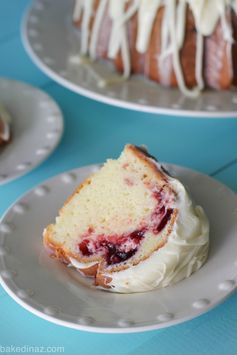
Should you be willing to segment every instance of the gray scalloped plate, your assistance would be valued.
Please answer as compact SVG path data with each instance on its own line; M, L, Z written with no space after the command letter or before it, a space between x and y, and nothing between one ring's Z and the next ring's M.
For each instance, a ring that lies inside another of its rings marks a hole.
M115 333L136 332L164 328L193 318L209 310L221 302L236 289L237 275L237 227L236 223L237 213L237 198L235 194L222 184L207 176L178 166L165 164L165 166L173 176L177 177L187 185L197 203L203 206L209 218L211 227L211 244L210 253L207 263L197 272L187 279L169 287L139 294L114 294L97 289L92 285L92 281L84 278L77 272L48 257L42 245L42 231L47 224L53 221L59 209L67 197L82 180L98 169L98 165L89 166L59 175L38 186L26 194L10 207L0 223L0 281L3 287L14 300L31 312L49 321L72 328L94 332Z
M0 186L19 177L27 173L36 167L41 163L52 153L59 143L63 132L63 117L60 108L52 98L44 92L32 86L25 83L3 78L0 78L0 102L4 104L9 111L12 117L12 141L4 147L0 149Z

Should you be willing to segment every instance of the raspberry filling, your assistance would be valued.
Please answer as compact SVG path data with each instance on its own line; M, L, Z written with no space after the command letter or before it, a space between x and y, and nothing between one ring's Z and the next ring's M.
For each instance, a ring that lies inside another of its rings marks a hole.
M100 235L96 236L93 229L89 228L87 234L83 240L78 244L78 248L82 255L87 257L98 254L104 257L108 265L114 265L125 261L132 257L137 251L147 231L151 232L154 234L158 234L165 228L171 217L174 209L168 207L172 201L172 197L164 193L162 188L160 191L153 191L153 197L158 201L155 209L151 216L151 220L150 225L134 231L132 233L121 235L112 235L108 236L104 235Z
M85 238L79 245L79 249L83 256L91 256L96 253L104 256L108 265L116 264L125 261L131 257L135 254L139 245L145 234L145 230L138 230L130 234L119 237L117 236L110 236L108 237L100 235L95 240Z
M119 236L98 236L97 239L90 239L86 238L81 241L78 245L80 251L83 256L91 256L95 254L99 254L104 256L108 265L116 264L125 261L133 256L136 252L148 228L143 228L143 229L135 231L127 235ZM169 220L173 212L173 209L169 208L164 214L158 225L153 225L152 230L153 233L156 234L160 233L165 227ZM163 206L162 209L163 212Z

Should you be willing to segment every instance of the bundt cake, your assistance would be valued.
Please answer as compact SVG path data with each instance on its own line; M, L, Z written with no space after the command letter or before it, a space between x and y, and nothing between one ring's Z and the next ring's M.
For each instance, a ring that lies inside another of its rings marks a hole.
M50 225L44 230L43 237L44 244L50 255L68 265L72 265L85 276L94 277L96 286L111 291L124 293L149 291L154 288L163 287L188 277L202 266L207 257L209 241L209 224L206 216L202 208L194 205L183 185L178 180L171 177L158 162L143 149L127 144L118 160L108 160L100 170L85 180L68 199L60 211L55 223Z
M81 30L81 55L88 55L92 60L101 59L108 59L113 61L116 69L126 78L133 74L142 74L150 79L168 87L179 87L183 93L191 97L196 96L206 87L216 89L229 89L237 84L237 0L231 0L101 0L76 0L74 9L73 18L74 25Z
M0 146L2 146L6 144L10 141L11 135L10 127L11 119L10 114L8 113L3 105L0 105Z

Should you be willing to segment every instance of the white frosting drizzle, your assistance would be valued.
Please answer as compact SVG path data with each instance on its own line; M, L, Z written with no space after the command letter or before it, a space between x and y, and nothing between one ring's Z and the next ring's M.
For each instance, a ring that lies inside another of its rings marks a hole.
M188 3L192 11L194 17L197 30L203 34L204 36L208 36L212 34L216 26L220 16L220 3L223 3L223 0L187 0Z
M197 96L199 91L200 91L198 87L194 89L190 90L186 86L180 60L180 52L177 39L176 26L176 0L169 0L170 12L169 20L170 36L172 45L173 61L173 65L179 87L183 93L187 96L193 97Z
M145 53L147 49L147 43L149 43L150 38L154 21L158 10L161 4L161 0L141 0L140 2L140 6L138 10L138 35L136 47L139 53Z
M197 35L197 40L196 59L196 63L195 72L196 78L198 85L199 90L202 90L204 87L204 81L202 73L203 68L202 65L203 58L204 40L203 35L198 30Z
M106 9L107 3L108 5L108 0L101 0L97 10L97 16L96 16L94 24L91 35L90 47L89 52L90 56L94 61L96 58L96 49L99 32L99 31L103 18Z
M77 0L75 3L73 14L73 21L78 21L80 19L82 12L83 1L79 0Z
M108 51L108 57L112 59L116 57L120 49L121 51L124 68L124 76L127 77L130 75L131 68L130 57L130 53L127 32L126 26L126 22L135 14L139 6L140 0L134 0L131 6L125 12L125 6L128 0L112 1L110 0L109 5L109 13L113 23L112 28Z
M81 48L81 52L82 54L86 54L88 53L89 37L90 30L89 27L91 18L93 14L93 5L94 1L92 0L87 0L83 1L83 9L82 28L82 33Z
M0 120L2 124L3 129L0 132L0 139L4 141L8 141L10 138L10 129L11 117L9 113L2 104L1 106L0 104Z
M202 74L203 68L203 37L211 35L214 31L218 22L221 22L224 37L227 42L233 43L232 33L232 29L227 20L228 13L232 8L237 14L237 0L178 0L180 1L172 0L100 0L91 34L91 38L89 41L90 25L90 20L93 14L94 0L76 0L73 16L74 21L78 20L82 17L82 22L81 31L82 35L81 46L81 51L82 55L89 54L93 61L96 57L96 51L98 39L98 33L107 7L112 23L112 28L108 48L108 57L114 59L121 50L124 70L123 77L129 77L131 70L131 65L129 43L126 24L129 19L136 13L138 14L138 32L136 44L136 48L139 53L145 53L149 47L151 33L157 12L162 6L165 6L165 12L162 20L161 31L161 53L158 59L160 68L165 64L164 58L171 55L174 69L176 77L179 87L184 94L192 97L197 95L203 89L204 85ZM186 16L187 5L189 5L194 17L197 31L196 60L196 66L195 70L197 85L194 89L188 89L185 83L182 67L180 60L180 50L183 45L185 36Z
M177 36L178 48L181 49L184 42L185 36L185 28L186 20L185 22L187 7L187 5L185 1L181 1L178 3L177 10L177 19L176 23L177 27L176 33L177 31Z

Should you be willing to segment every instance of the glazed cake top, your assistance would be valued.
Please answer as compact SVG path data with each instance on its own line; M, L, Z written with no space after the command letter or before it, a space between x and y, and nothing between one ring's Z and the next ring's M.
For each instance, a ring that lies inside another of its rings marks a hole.
M165 60L168 56L172 55L173 65L179 87L184 94L188 96L197 96L204 87L203 72L203 59L204 37L211 35L214 31L219 20L223 31L223 36L229 46L233 44L232 28L228 16L232 10L237 14L237 0L144 0L100 0L93 25L92 30L89 29L91 16L93 15L94 11L95 0L76 0L73 16L74 21L79 21L83 12L83 17L81 27L82 38L81 39L81 55L89 55L92 59L96 59L96 51L99 31L105 12L108 11L112 22L112 28L108 45L108 57L114 59L121 50L124 67L124 77L129 77L131 70L131 65L128 39L126 29L126 23L136 12L138 16L138 31L136 43L136 48L139 53L145 53L149 47L151 33L157 12L161 7L165 7L161 30L161 52L159 56L159 61ZM186 86L179 56L179 52L183 45L185 37L186 19L186 12L188 5L192 12L195 23L197 33L196 40L196 79L197 85L194 89L190 89ZM91 31L90 41L89 34ZM129 4L128 8L125 4Z

